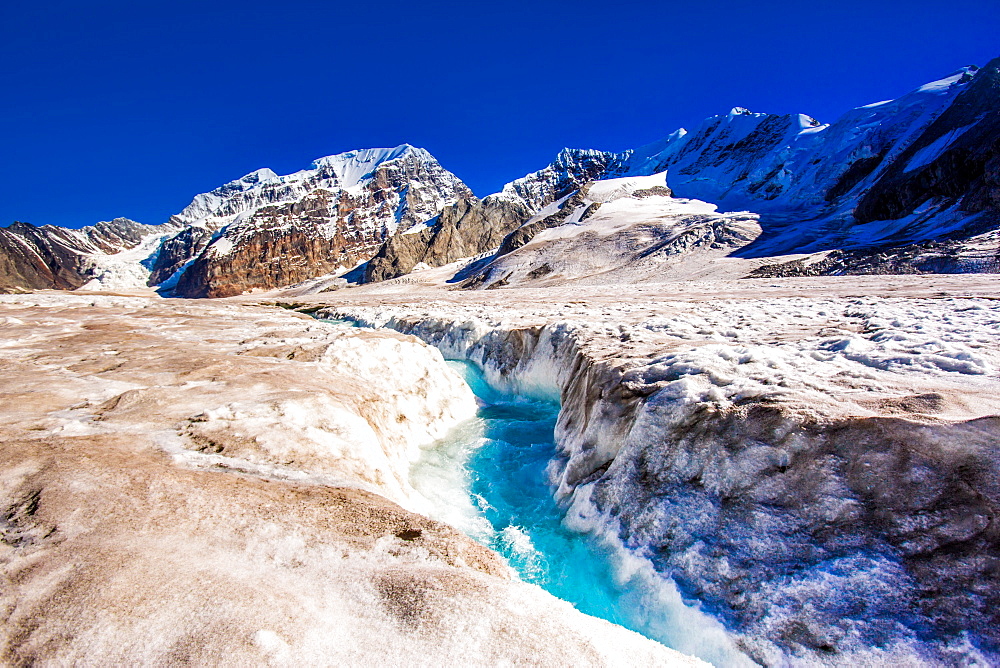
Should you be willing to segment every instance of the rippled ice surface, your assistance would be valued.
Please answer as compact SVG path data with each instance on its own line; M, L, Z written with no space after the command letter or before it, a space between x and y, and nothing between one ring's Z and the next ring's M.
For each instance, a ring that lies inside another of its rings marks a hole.
M725 666L746 664L746 657L733 649L721 628L685 606L671 584L653 580L628 560L621 549L594 536L570 531L562 523L565 512L555 502L545 469L555 453L554 434L559 405L500 393L489 386L473 366L464 362L448 362L451 367L461 373L483 403L477 418L463 425L442 442L427 450L410 472L415 488L432 503L432 516L449 523L503 555L522 578L567 601L585 613L617 623L670 646Z

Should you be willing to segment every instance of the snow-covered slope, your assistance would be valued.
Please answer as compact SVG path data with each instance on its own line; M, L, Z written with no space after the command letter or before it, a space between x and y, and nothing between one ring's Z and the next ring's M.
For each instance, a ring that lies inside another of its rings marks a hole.
M150 269L157 257L161 246L165 240L175 234L176 230L172 228L168 231L158 232L144 236L138 245L114 254L96 253L85 257L82 265L83 273L91 278L79 289L100 291L107 290L127 290L145 287L150 279Z
M582 210L571 215L563 203L593 182L666 173L667 185L680 198L713 203L722 211L760 213L760 230L742 244L729 245L729 257L759 260L745 264L748 270L784 274L824 272L992 271L998 262L982 249L991 246L1000 214L1000 155L994 145L1000 132L1000 58L982 68L966 67L899 97L852 110L830 125L803 114L757 114L741 107L705 120L692 132L681 128L661 141L623 153L565 148L550 165L507 184L501 191L484 199L479 209L453 212L454 230L461 230L462 217L496 219L493 227L521 237L560 210L562 215L544 225L579 223ZM478 245L440 224L418 239L394 239L381 248L367 280L382 280L403 275L419 262L435 267L497 249L493 235L479 235L484 241ZM592 269L592 246L563 248L560 266L580 262L579 276ZM509 218L512 211L523 211L524 223L519 231ZM611 247L597 255L618 254L617 264L628 256ZM637 221L623 212L619 230ZM663 215L676 215L676 207L664 201ZM455 253L442 248L442 237L455 243ZM804 262L799 258L760 259L814 253ZM617 236L604 236L612 247L624 241ZM511 250L508 242L500 245L500 256ZM878 254L893 248L888 259ZM831 250L835 258L824 261Z
M740 107L705 120L693 132L681 128L663 140L638 149L618 153L564 149L550 166L508 184L496 197L520 202L539 215L590 181L666 173L669 187L679 197L711 202L724 211L752 211L760 214L761 234L749 245L732 253L734 257L759 258L837 250L839 261L824 265L827 271L878 271L879 260L870 250L908 248L883 261L886 271L989 271L996 263L981 253L1000 217L1000 161L996 141L1000 133L1000 62L998 58L983 68L967 67L896 99L855 108L830 125L801 114L784 115L753 113ZM773 271L794 273L805 269L786 264ZM911 258L927 256L922 263L912 263Z
M686 196L755 210L792 209L814 210L845 194L865 180L872 180L932 121L936 119L970 81L975 68L965 68L948 77L919 88L898 99L860 107L849 112L832 124L824 124L804 114L778 115L752 112L736 107L727 114L708 118L693 132L681 130L663 142L638 149L629 157L628 173L639 174L669 170L671 187ZM869 167L867 178L860 173L863 166ZM870 161L852 168L860 160Z
M909 206L888 206L875 203L887 197L883 186L894 170L914 176L941 164L971 128L990 123L990 113L935 131L933 127L948 116L947 111L965 104L982 84L996 78L999 60L982 69L964 68L943 79L924 85L900 98L856 108L828 126L803 115L754 114L742 108L705 120L696 131L675 133L668 141L635 151L628 161L627 174L644 174L667 170L670 186L682 196L711 201L728 210L747 209L762 213L765 233L749 252L757 256L806 251L898 245L958 235L984 208L958 205L968 188L939 189L925 178L912 178ZM1000 109L1000 96L992 96L992 116Z
M716 206L702 201L672 197L662 172L651 176L623 177L587 183L575 192L547 205L505 238L495 254L459 270L462 287L493 289L510 285L529 285L534 287L567 283L624 283L659 282L678 277L693 261L701 273L759 235L757 215L745 212L719 213Z

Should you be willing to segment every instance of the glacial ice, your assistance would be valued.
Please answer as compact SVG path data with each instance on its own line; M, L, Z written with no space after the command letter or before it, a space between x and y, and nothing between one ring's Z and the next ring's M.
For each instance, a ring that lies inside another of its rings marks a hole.
M138 289L146 289L150 274L149 267L161 244L171 233L156 233L145 236L136 247L112 255L100 254L93 254L85 259L86 272L94 277L78 289L92 291L104 291Z
M191 303L106 295L36 294L0 296L5 345L0 350L0 394L6 407L0 463L0 496L4 541L0 548L0 603L9 616L0 629L0 652L40 663L154 664L180 661L216 665L287 663L397 665L404 663L490 665L569 662L575 664L700 665L630 631L580 613L536 587L509 578L498 558L448 526L407 511L386 498L406 492L412 442L431 440L475 408L469 389L442 363L440 354L407 336L327 326L299 314L227 303ZM387 373L364 354L365 341Z
M455 362L484 404L477 419L465 423L441 441L425 449L421 459L411 468L411 479L418 492L430 499L429 516L446 522L504 555L522 579L570 602L581 611L621 624L678 650L728 667L753 665L734 645L719 622L686 605L671 582L656 575L649 563L632 555L612 536L603 534L604 525L588 524L584 505L566 510L556 505L545 471L556 451L552 439L557 405L550 400L533 400L496 390L467 363Z
M996 438L999 309L993 300L942 299L783 297L688 303L611 302L547 305L541 295L500 313L476 301L342 306L332 312L417 335L452 357L473 361L496 386L535 396L561 395L562 407L556 429L558 453L549 469L574 526L606 537L656 573L686 601L699 601L758 662L819 661L829 651L846 661L885 663L990 659L995 650L984 607L994 597L975 555L947 557L937 549L952 540L980 540L988 507L949 486L963 457L989 470L988 444ZM948 572L948 594L924 599L919 592L940 584ZM989 474L966 483L990 495ZM927 566L911 555L934 554Z

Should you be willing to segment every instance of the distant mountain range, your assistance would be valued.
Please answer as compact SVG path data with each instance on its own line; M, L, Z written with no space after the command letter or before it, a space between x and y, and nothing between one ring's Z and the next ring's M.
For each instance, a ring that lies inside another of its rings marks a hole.
M549 166L507 184L501 192L479 199L425 150L410 146L354 151L316 160L310 168L284 177L264 168L194 198L189 206L162 225L145 225L121 218L77 230L17 223L0 230L0 289L121 289L153 285L163 294L188 297L223 297L349 273L353 280L380 281L474 257L474 261L456 271L455 282L470 289L551 280L651 280L698 249L749 262L746 276L853 273L974 272L1000 271L1000 57L982 68L968 67L896 99L856 108L829 125L803 115L758 114L739 108L703 121L694 131L678 130L660 142L622 153L564 149ZM605 187L593 183L624 178ZM633 204L611 204L624 197ZM662 179L640 179L666 173Z

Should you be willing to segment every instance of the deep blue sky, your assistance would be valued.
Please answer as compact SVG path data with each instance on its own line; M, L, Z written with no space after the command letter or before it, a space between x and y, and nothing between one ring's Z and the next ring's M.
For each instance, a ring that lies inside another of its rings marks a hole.
M482 196L496 190L505 182L547 164L563 145L618 150L645 144L736 105L767 112L803 112L827 122L851 107L893 97L968 64L980 64L1000 54L1000 1L737 1L634 2L629 0L498 2L315 2L241 0L237 2L32 2L0 1L0 225L16 220L76 227L119 215L157 224L182 208L196 195L265 165L283 174L307 167L313 158L356 148L413 144L426 148Z

